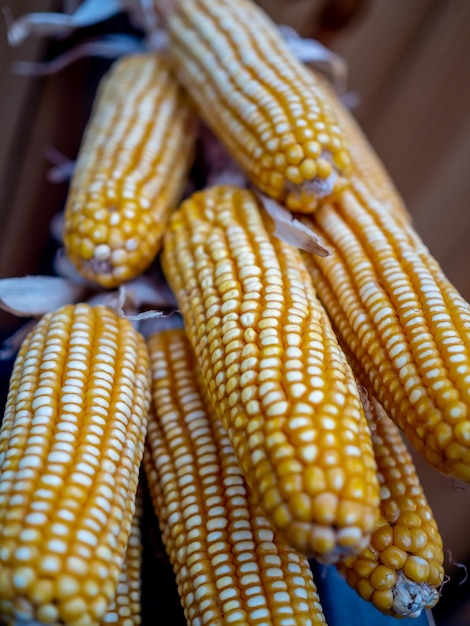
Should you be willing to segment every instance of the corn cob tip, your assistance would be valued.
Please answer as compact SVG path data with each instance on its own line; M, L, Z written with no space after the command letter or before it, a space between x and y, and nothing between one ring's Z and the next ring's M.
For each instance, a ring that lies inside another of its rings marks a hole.
M285 185L285 203L289 210L308 214L317 209L323 199L331 199L336 196L347 187L347 181L340 169L332 162L329 152L321 152L321 161L325 163L323 170L323 177L318 174L310 179L305 180L300 184L295 184L288 180Z
M323 525L311 523L307 524L295 520L290 522L288 529L284 531L280 528L276 528L277 533L284 541L309 558L314 558L319 562L327 565L336 564L349 557L363 551L368 546L370 537L359 524L355 526L352 525L342 529L334 528L330 525ZM372 516L366 514L367 520L362 519L361 521L370 528ZM331 494L327 494L327 498L336 498Z
M290 182L286 183L286 189L289 193L289 195L293 194L296 190L302 191L313 194L316 198L320 199L331 195L333 192L337 183L338 176L333 166L330 173L326 177L322 178L315 176L314 178L304 181L301 185L297 186Z
M393 595L393 600L392 609L397 616L415 618L419 617L423 609L432 608L437 602L439 598L439 589L426 583L419 583L409 579L402 571L398 571L396 585L392 591Z

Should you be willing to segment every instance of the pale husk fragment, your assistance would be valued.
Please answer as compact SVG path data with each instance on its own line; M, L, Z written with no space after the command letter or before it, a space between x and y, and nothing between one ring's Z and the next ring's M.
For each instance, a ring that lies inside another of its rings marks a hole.
M0 280L0 308L8 312L21 317L39 316L81 299L85 292L85 287L64 278L48 276L26 276L18 278L6 278Z
M331 255L331 250L327 248L320 236L298 219L289 211L272 199L259 192L255 192L256 196L260 199L266 212L267 212L273 221L274 228L273 233L279 239L295 247L310 253L325 257Z

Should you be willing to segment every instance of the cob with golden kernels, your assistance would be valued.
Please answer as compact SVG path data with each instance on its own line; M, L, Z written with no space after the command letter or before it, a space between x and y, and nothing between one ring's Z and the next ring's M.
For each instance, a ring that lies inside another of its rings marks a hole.
M129 322L108 308L79 304L67 306L43 317L24 341L14 366L0 437L0 612L10 617L79 626L99 625L115 594L134 514L139 468L143 454L150 397L150 369L145 341Z
M377 464L381 498L381 519L370 540L369 546L359 554L351 557L338 564L339 571L343 574L348 582L364 599L369 600L381 611L396 616L418 617L423 609L432 607L437 603L444 578L442 540L438 531L437 525L423 491L411 457L398 429L388 417L379 403L373 398L364 398L365 411L371 431L375 457Z
M310 70L301 64L283 41L274 23L252 2L244 0L155 0L155 5L162 15L169 38L168 52L178 77L196 104L200 115L216 134L256 187L271 197L286 204L289 209L308 213L314 210L324 199L338 192L345 184L350 168L350 159L346 140L329 101L330 97Z
M414 229L406 209L386 171L351 115L336 97L331 102L346 136L350 150L352 167L348 187L312 215L303 217L303 223L314 230L333 254L324 258L310 254L303 254L316 289L351 364L361 383L372 390L392 419L431 466L449 476L470 483L470 307L449 281Z
M336 201L319 209L314 216L308 218L310 225L335 252L331 257L304 256L318 294L348 355L360 382L371 388L388 413L414 446L432 466L451 477L470 482L470 307L446 278L412 227L377 200L361 180L354 177L348 190L343 192Z
M290 624L318 625L326 623L307 560L276 537L267 520L251 501L244 478L225 430L204 401L204 394L197 381L198 366L184 329L155 333L148 341L152 370L154 412L150 419L144 462L147 477L165 545L175 572L182 605L189 625L222 623L259 625Z
M268 230L268 218L262 212L255 196L249 191L220 186L194 194L172 216L165 234L162 259L166 277L175 293L211 404L228 433L243 472L261 508L275 529L291 545L300 551L326 560L334 560L365 545L378 520L378 486L370 436L353 375L331 329L329 322L316 296L298 251L271 235Z
M168 215L181 197L193 156L197 122L187 98L173 77L165 57L152 52L127 56L116 61L100 85L90 120L85 132L71 184L65 211L64 238L66 252L80 273L105 287L114 287L139 275L149 266L158 252Z

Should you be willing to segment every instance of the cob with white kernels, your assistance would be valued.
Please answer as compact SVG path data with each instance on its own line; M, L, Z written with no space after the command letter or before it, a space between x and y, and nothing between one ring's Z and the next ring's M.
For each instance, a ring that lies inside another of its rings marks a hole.
M129 322L107 307L79 304L67 306L43 317L24 341L14 366L0 437L0 613L19 619L31 619L70 626L99 626L116 591L117 582L130 532L147 424L150 395L150 373L148 355L144 340Z

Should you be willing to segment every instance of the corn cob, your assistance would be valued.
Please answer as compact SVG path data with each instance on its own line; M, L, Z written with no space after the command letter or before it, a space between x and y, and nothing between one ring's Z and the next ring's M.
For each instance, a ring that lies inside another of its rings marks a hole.
M177 298L211 403L228 432L241 467L264 513L289 544L305 554L314 554L325 561L337 558L343 553L360 549L375 526L378 514L378 487L370 437L353 376L305 271L299 252L268 233L267 220L251 192L229 187L216 187L194 195L173 215L164 239L163 262L165 273Z
M211 419L197 383L196 364L187 337L182 329L154 334L148 342L153 374L153 397L156 416L150 419L144 464L164 542L174 568L182 604L188 624L244 624L269 626L276 624L326 624L307 560L276 538L267 521L251 503L244 480L225 430L217 419Z
M141 602L140 598L142 554L142 546L140 525L143 511L142 492L137 490L136 504L124 560L122 564L115 596L103 620L103 624L115 624L119 626L138 626L141 622Z
M351 182L351 187L330 205L326 205L306 221L335 252L330 258L323 258L304 255L315 286L346 349L354 370L364 386L369 386L389 415L415 447L433 467L450 476L470 482L470 307L446 279L438 265L411 226L376 199L356 176Z
M252 2L245 0L156 0L155 4L163 13L170 40L169 53L179 78L197 105L200 115L226 146L231 154L257 187L292 210L312 212L322 198L335 193L345 184L350 167L350 160L346 142L330 104L328 95L312 73L298 61L283 42L274 23Z
M358 555L350 558L337 566L350 584L364 599L369 600L381 611L396 616L418 617L424 608L430 608L436 604L444 576L442 542L436 523L423 491L411 457L397 428L388 417L382 407L372 398L367 404L365 411L371 431L381 490L381 520L372 534L369 546Z
M107 287L116 286L135 277L147 268L157 253L168 214L181 195L192 157L195 134L195 119L179 86L171 75L166 60L154 53L129 56L117 61L101 83L91 118L82 142L66 206L64 232L64 241L67 254L82 275Z
M79 304L67 306L43 317L24 341L14 366L0 437L0 612L18 618L76 626L99 625L113 597L130 531L147 423L150 394L150 368L145 343L129 322L107 307Z

